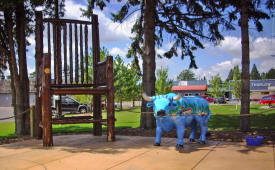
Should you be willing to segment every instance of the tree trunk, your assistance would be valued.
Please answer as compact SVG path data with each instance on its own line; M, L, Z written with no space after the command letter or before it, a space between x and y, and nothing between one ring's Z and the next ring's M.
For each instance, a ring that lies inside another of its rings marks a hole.
M120 110L122 111L123 110L122 107L122 100L120 100Z
M135 107L135 100L133 99L132 103L132 107Z
M24 134L24 124L22 115L20 115L18 114L24 111L24 107L22 104L24 101L22 97L20 85L18 72L16 59L15 50L15 46L13 38L13 27L12 14L11 10L6 10L8 11L4 11L4 15L8 39L9 46L10 50L8 57L8 61L13 83L12 88L13 88L12 93L13 91L13 97L15 97L15 99L13 99L14 105L14 111L16 125L15 129L15 133L20 135L23 134Z
M156 1L146 0L145 1L144 23L144 48L143 57L143 78L142 76L143 92L145 93L149 96L153 96L155 93L155 83L156 79L155 74L156 65L155 58L155 41L154 37L155 33L155 29L156 11L155 12L156 5ZM146 106L147 102L143 100L142 99L141 115L141 119L140 124L141 128L148 129L152 129L156 127L155 117L154 119L153 113L147 113L149 112L153 112L152 108L147 108Z
M249 52L249 42L248 23L248 9L247 11L248 4L247 0L242 0L241 3L241 26L242 46L242 75L241 73L242 79L242 84L241 109L240 114L250 114L250 80L249 67L250 63ZM241 116L240 119L240 130L243 131L248 131L250 128L250 117L248 116Z
M23 106L24 111L29 109L29 82L27 69L26 54L26 39L25 30L26 26L25 21L25 12L24 1L17 3L16 8L16 36L18 48L19 68L19 79L20 83L15 85L15 86L19 86L21 89L21 95L22 99L20 99L20 105L24 105ZM22 125L24 130L23 133L24 135L29 134L30 134L30 119L29 117L30 115L28 110L26 113L22 115Z

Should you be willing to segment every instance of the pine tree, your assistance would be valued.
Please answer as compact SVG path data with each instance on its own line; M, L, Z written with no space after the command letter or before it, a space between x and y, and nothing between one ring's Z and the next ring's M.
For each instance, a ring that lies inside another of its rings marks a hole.
M225 81L228 82L231 80L233 80L233 69L230 69L229 73Z
M177 81L178 80L182 81L195 80L195 74L192 70L188 69L185 69L181 72L180 73L177 77Z
M167 0L163 1L141 0L131 0L127 1L123 1L123 4L120 10L116 14L112 14L114 21L122 22L132 14L135 12L139 13L138 17L131 31L136 34L132 39L131 45L127 55L129 57L133 57L137 64L140 58L143 60L142 80L143 90L147 95L151 96L155 94L155 71L156 67L155 54L155 46L161 47L164 40L167 34L173 38L172 44L169 50L159 57L171 58L175 56L179 56L183 59L188 55L190 59L190 68L197 68L193 52L199 48L204 48L202 41L205 40L215 43L223 39L220 29L233 29L233 26L221 15L222 9L219 2L210 0L188 1L182 1L178 0L174 1ZM141 119L141 127L147 129L154 128L154 122L155 123L153 115L146 114L142 114ZM89 14L89 11L96 3L102 10L110 0L90 0L89 3L88 10L84 11L84 14ZM146 107L146 103L143 99L141 112L151 112L152 109Z
M48 3L54 3L50 0L8 0L0 0L0 11L4 14L0 19L0 59L7 59L11 75L12 106L14 107L15 123L15 133L21 135L25 135L30 133L29 115L29 81L27 67L26 47L29 43L26 39L34 32L34 28L31 22L33 22L34 12L35 7L43 5L47 2ZM17 115L25 111L25 114L18 116ZM0 65L1 68L1 62Z
M257 68L255 64L254 64L251 71L250 76L251 76L251 80L260 80L261 78L261 77L260 73L259 73Z
M273 68L271 68L266 74L266 79L275 79L275 69Z
M240 114L250 114L250 77L249 70L250 66L249 47L249 21L252 20L256 27L257 31L262 31L263 27L261 21L263 19L268 19L270 18L267 13L264 12L261 7L262 1L260 0L220 0L221 4L223 4L225 9L229 7L228 14L230 20L238 20L238 23L241 28L242 46L242 86L241 105L241 109ZM250 116L242 116L240 119L240 129L243 131L248 131L250 128ZM265 0L265 4L267 9L271 9L275 7L274 4L274 0Z

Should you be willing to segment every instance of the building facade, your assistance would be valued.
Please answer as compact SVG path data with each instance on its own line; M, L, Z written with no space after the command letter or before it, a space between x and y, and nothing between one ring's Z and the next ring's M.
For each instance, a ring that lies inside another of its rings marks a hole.
M271 95L275 95L275 79L269 79L265 80L250 80L250 99L254 99L258 100L262 98L264 96ZM232 95L232 85L230 88L230 97L231 99L235 99L234 95ZM230 82L232 82L231 80Z
M205 95L207 91L208 86L207 85L207 81L205 80L192 80L190 81L177 81L173 82L172 91L178 93L182 93L184 97L185 96L196 96Z
M0 107L11 107L12 105L12 100L11 87L10 82L11 84L11 80L7 79L9 80L0 80ZM35 89L34 84L35 86L35 81L34 79L30 79L29 83L30 85L30 91L29 95L30 101L30 105L34 105L35 103Z
M267 80L251 80L250 83L250 89L251 93L250 98L253 99L260 99L264 96L271 95L275 95L275 79L271 79Z

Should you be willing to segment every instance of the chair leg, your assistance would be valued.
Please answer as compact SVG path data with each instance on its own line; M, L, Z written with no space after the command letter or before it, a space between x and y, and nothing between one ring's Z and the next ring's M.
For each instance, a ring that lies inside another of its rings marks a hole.
M115 122L114 105L114 97L113 93L109 92L108 91L107 98L107 140L108 142L115 141Z

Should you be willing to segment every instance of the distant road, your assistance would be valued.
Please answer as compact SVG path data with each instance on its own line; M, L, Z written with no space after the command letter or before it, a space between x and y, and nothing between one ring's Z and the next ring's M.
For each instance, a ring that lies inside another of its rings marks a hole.
M13 107L0 107L0 119L3 118L4 118L8 117L13 116ZM0 120L0 123L6 122L10 122L14 121L14 118L10 118L12 119Z

